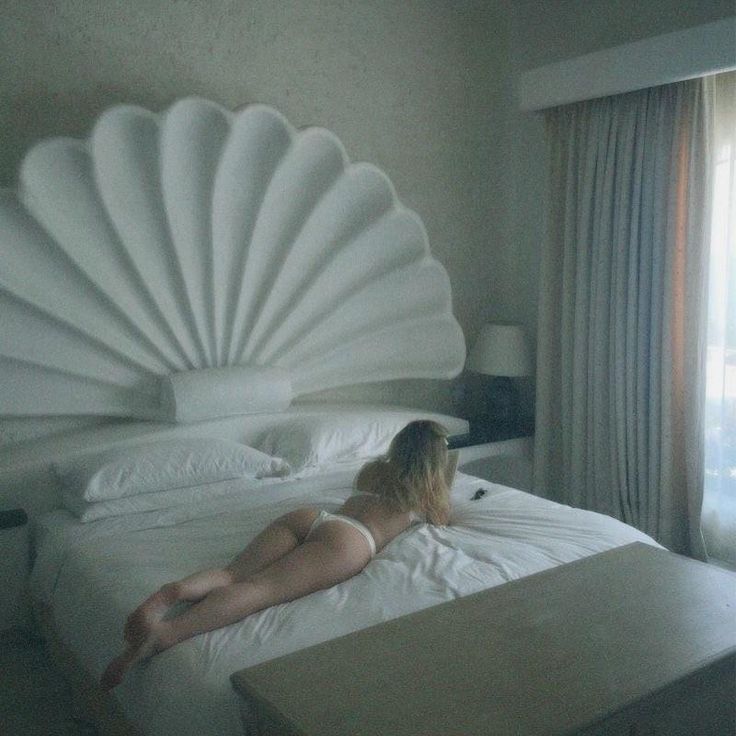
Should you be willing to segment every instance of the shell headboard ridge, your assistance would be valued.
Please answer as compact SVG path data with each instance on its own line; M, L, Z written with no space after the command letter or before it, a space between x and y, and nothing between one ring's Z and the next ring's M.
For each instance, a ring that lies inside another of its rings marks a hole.
M252 104L235 113L204 99L187 97L160 114L125 104L102 113L88 139L55 138L40 142L25 155L17 189L0 192L0 416L102 415L156 419L172 418L171 395L182 407L194 392L232 408L239 401L223 386L250 384L252 395L237 410L246 413L253 397L286 406L292 397L339 386L404 378L449 378L460 372L466 355L463 334L453 315L449 280L443 267L431 255L420 217L401 205L388 178L373 165L350 162L340 141L324 128L295 129L277 110ZM192 381L176 378L197 373Z

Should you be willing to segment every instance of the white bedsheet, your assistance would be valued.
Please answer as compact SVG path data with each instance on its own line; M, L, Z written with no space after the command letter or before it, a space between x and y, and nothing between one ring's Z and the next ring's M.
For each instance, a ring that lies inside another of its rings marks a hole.
M453 491L453 512L450 526L440 528L422 524L413 527L390 543L358 576L335 587L255 614L243 621L182 643L136 669L116 692L129 720L144 733L154 736L228 736L242 733L237 699L230 686L229 675L242 668L439 603L630 542L639 541L656 544L650 537L612 518L564 506L458 473ZM120 650L122 626L129 611L161 584L202 568L226 563L268 522L291 508L310 504L333 511L350 494L353 469L324 476L266 483L261 489L217 499L216 504L191 504L174 511L142 513L80 525L68 512L56 511L40 519L37 531L37 558L31 582L36 596L53 607L58 631L93 675L99 677L109 659ZM479 501L469 500L479 486L489 490Z

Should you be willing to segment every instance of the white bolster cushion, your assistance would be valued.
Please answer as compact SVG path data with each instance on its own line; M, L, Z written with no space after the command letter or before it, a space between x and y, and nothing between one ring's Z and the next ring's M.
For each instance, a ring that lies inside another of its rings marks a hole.
M253 366L233 366L221 368L211 368L174 373L161 378L161 405L165 420L184 423L235 415L283 411L290 405L293 395L291 381L288 372L277 368Z

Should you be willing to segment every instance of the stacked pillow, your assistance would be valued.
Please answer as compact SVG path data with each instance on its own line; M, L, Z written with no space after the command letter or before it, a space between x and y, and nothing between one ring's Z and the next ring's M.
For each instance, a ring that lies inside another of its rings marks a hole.
M407 423L406 417L385 417L370 419L353 415L290 419L267 433L258 449L224 439L202 438L154 440L79 455L53 466L61 488L64 506L83 522L135 512L159 510L233 493L244 488L217 482L237 479L253 481L245 486L262 485L259 481L289 476L298 478L332 470L343 470L359 466L369 460L386 453L393 438Z
M366 420L351 416L333 416L329 417L307 417L290 421L271 430L258 445L264 453L282 458L289 464L294 475L303 476L319 472L334 466L350 464L359 464L386 453L393 438L407 423L407 418L385 418Z
M158 440L79 455L67 461L55 464L54 469L60 484L65 507L84 521L136 511L155 510L208 497L218 491L206 485L220 481L242 478L257 479L282 477L290 473L290 466L281 458L270 456L252 447L226 440L211 438Z

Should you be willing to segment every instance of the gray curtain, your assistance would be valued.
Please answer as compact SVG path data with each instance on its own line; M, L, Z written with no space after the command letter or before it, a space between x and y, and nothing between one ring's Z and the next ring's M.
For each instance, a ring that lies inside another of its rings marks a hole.
M561 502L610 514L645 531L669 548L703 557L700 522L703 482L704 321L707 244L711 81L690 81L557 108L546 113L551 164L548 232L542 255L537 382L534 490Z

